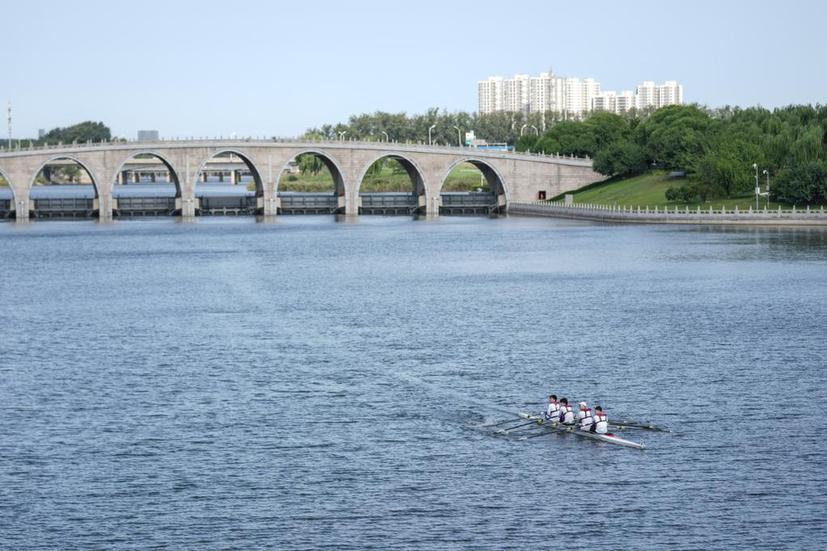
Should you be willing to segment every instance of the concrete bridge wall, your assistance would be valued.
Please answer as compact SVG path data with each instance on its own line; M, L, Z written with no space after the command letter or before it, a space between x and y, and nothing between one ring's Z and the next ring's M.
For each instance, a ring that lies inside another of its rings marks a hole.
M499 191L502 206L514 201L533 201L542 190L550 197L588 185L603 178L592 170L592 160L453 147L373 142L287 142L271 140L196 140L191 141L165 141L150 143L105 143L0 151L0 172L10 184L14 198L12 206L17 220L27 220L31 209L30 190L38 173L45 165L60 159L73 159L90 173L96 192L95 207L102 219L110 218L116 205L112 192L119 175L136 155L151 154L160 159L173 176L177 190L177 206L183 216L194 216L198 205L196 194L199 173L218 154L230 152L247 162L256 182L260 209L266 215L275 215L278 207L278 180L292 159L303 153L316 153L329 168L336 184L339 205L346 214L357 214L360 204L359 192L362 180L371 164L385 156L399 159L411 176L425 213L438 215L443 184L451 169L465 161L479 167L492 189Z

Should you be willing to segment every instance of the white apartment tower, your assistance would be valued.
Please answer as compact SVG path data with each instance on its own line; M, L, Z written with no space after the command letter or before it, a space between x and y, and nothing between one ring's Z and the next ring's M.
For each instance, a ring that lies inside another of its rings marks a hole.
M637 109L660 108L668 105L683 104L683 86L674 81L667 81L657 86L653 81L645 81L637 87L636 94L637 98L636 105Z
M658 108L667 105L683 103L683 87L675 81L667 81L657 86L653 81L645 81L633 91L601 91L600 83L592 78L561 77L548 72L535 76L520 74L508 79L498 76L493 76L478 83L479 112L483 114L503 111L510 112L553 112L560 113L567 117L580 118L593 111L626 112L634 108L643 109L651 107Z

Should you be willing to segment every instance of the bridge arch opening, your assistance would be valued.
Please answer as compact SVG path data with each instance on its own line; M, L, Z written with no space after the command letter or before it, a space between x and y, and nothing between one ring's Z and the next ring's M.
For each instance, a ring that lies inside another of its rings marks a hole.
M280 173L277 188L277 194L280 202L279 213L286 214L336 214L344 211L345 201L345 187L343 174L337 162L332 158L318 151L302 151L287 162Z
M176 200L181 194L179 177L169 161L159 154L152 152L141 152L133 155L123 162L116 173L112 196L118 200L114 215L124 217L160 215L171 215L177 211Z
M441 200L440 213L449 215L480 214L491 215L503 212L506 204L506 192L502 177L495 168L483 161L476 159L464 159L453 164L441 183L440 194Z
M195 187L195 193L199 203L199 215L235 214L254 214L258 212L258 198L264 195L263 182L257 168L250 158L236 150L223 150L217 152L203 162L198 172Z
M0 171L0 218L4 219L12 217L15 209L15 200L14 191L9 180L5 175L1 169Z
M424 179L421 171L414 162L404 156L396 155L386 155L374 160L364 171L359 178L360 214L401 215L411 215L416 214L425 209L425 197L426 191Z
M48 160L43 163L30 184L29 192L31 216L35 218L95 218L98 214L97 199L99 195L98 184L89 168L77 159L69 156L60 156Z

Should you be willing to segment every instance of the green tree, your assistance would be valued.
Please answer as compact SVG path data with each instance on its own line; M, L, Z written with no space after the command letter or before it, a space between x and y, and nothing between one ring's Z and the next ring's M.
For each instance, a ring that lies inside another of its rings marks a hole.
M781 170L777 176L772 191L773 196L779 201L796 204L824 203L827 198L827 161L817 160L803 163Z
M650 117L637 127L637 141L644 146L649 160L665 168L684 170L688 170L704 152L714 131L713 122L709 115L696 106L673 105L657 110Z
M324 163L320 157L312 153L307 153L300 155L297 159L297 164L301 173L304 174L317 175L324 167Z
M641 146L628 139L622 139L614 142L605 147L601 148L594 156L593 163L594 170L599 173L609 176L620 175L631 175L643 172L647 169L647 160L645 152Z
M89 141L98 142L111 140L111 132L109 128L101 122L86 121L64 128L55 128L50 131L40 140L49 143L63 142L61 143L84 142Z

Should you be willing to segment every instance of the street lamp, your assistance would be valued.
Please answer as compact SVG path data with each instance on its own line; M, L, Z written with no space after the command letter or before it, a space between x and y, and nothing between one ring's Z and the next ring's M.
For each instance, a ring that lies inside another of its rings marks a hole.
M537 127L533 125L531 125L531 129L532 128L534 129L537 136L539 136L539 131Z
M524 133L525 127L526 129L528 125L527 124L523 124L521 127L520 132L520 136L522 137Z
M338 134L340 141L344 141L344 137L346 133L347 134L348 131L346 130L344 131L342 131L338 132Z
M759 180L758 166L757 163L753 163L753 167L755 172L755 188L756 206L756 210L758 209L759 193L760 193Z
M460 127L456 126L453 126L453 128L457 130L458 134L458 146L461 147L462 147L461 131Z
M769 208L770 198L770 177L769 172L766 168L765 170L764 168L763 173L766 177L766 184L767 204L767 208Z
M384 135L386 143L387 142L389 142L389 136L387 132L383 131L379 132Z
M429 145L432 145L432 138L431 136L432 130L436 128L436 127L435 123L434 125L431 125L428 130L428 139Z

